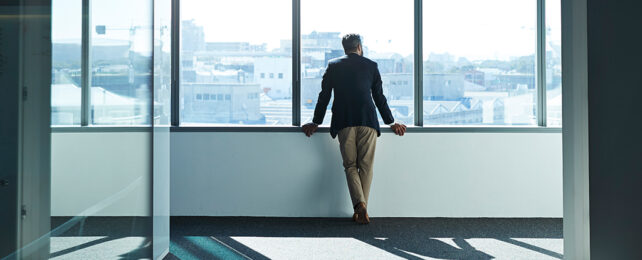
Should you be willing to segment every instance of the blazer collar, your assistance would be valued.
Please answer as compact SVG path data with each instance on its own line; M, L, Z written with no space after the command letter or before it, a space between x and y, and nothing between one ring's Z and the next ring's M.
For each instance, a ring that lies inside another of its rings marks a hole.
M350 53L346 56L353 57L354 57L361 56L356 53Z

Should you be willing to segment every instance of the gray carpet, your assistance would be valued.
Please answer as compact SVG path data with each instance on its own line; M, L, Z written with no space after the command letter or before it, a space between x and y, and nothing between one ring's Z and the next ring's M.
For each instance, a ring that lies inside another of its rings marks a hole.
M370 225L357 225L347 218L278 218L256 217L172 217L170 254L164 259L559 259L563 258L562 219L464 219L442 218L373 218ZM52 226L56 231L51 239L51 258L56 259L149 259L151 255L149 234L151 226L148 218L114 217L92 217L66 225L71 218L52 218Z
M284 218L242 217L173 217L171 223L172 230L170 254L166 259L559 259L563 258L562 219L463 219L441 218L373 218L370 225L356 225L348 219L330 218Z
M146 217L91 217L83 218L61 217L52 217L51 221L52 231L50 247L50 259L151 259L151 248L150 244L151 224L150 218Z

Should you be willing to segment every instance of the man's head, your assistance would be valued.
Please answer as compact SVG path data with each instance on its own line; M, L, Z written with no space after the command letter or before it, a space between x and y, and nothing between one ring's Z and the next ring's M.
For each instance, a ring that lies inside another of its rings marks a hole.
M359 34L345 34L342 39L342 43L344 50L346 54L352 53L356 53L359 55L363 55L361 40L361 38Z

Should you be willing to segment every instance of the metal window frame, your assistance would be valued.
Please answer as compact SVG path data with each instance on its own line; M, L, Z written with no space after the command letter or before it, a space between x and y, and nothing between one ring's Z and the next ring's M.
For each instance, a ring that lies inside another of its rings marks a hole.
M292 0L292 126L301 126L301 73L300 55L301 51L300 39L301 31L300 25L301 21L300 19L301 15L301 0Z
M481 126L430 126L424 127L412 126L408 126L406 133L543 133L562 134L562 128L558 127L517 126ZM301 132L301 127L284 125L280 126L244 126L227 125L223 126L174 126L170 127L170 132L243 132L262 133L284 133ZM120 133L143 132L149 132L151 128L144 126L94 126L90 127L70 126L55 126L51 128L52 133ZM325 126L320 126L316 132L329 133L329 127ZM381 128L381 134L395 134L390 128Z
M419 127L423 126L423 4L423 0L414 0L414 76L414 115L414 124Z
M90 114L91 108L91 67L91 0L82 0L82 18L81 41L81 126L88 126L92 123Z
M180 125L180 109L179 105L180 91L180 0L172 0L171 21L171 55L170 53L171 61L171 86L170 109L171 125L176 127Z
M536 37L537 41L536 54L536 65L535 72L536 76L537 106L537 122L538 126L547 126L546 101L547 96L546 95L546 31L545 8L545 4L546 0L537 0L537 6Z
M408 127L409 132L502 132L561 132L561 127L547 127L546 104L546 41L545 0L536 0L537 9L536 34L536 55L535 76L537 92L536 112L537 124L533 126L432 126L424 126L423 115L423 0L414 0L414 76L414 127ZM207 131L216 132L289 132L301 126L301 0L292 0L292 126L239 126L235 125L215 126L208 125L198 126L180 126L180 0L172 0L171 43L171 80L172 84L171 95L171 119L172 131L179 132ZM81 127L53 127L53 132L76 132L88 126L95 129L88 132L100 131L115 132L117 128L126 131L136 131L137 126L123 126L101 127L91 126L91 4L91 0L82 0L82 31L81 54ZM320 132L326 131L325 127L321 127Z

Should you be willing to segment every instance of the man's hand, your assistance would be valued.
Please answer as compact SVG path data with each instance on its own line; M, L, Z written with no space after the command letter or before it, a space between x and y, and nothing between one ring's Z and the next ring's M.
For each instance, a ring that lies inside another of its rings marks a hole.
M309 137L313 135L317 130L318 129L318 125L313 123L307 123L309 124L305 124L302 128L303 128L303 131L307 137Z
M392 125L391 128L395 133L397 135L402 136L404 135L406 130L406 126L403 124L395 123L397 124Z

